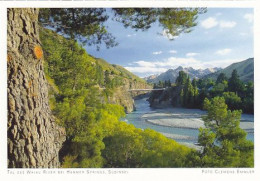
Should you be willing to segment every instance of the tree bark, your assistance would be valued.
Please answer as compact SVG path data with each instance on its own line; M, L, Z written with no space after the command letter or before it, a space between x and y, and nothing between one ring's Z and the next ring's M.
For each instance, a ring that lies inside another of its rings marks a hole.
M8 168L42 168L59 167L59 156L58 154L63 142L65 141L65 129L60 127L57 125L49 107L48 100L48 90L43 68L43 60L38 28L38 17L39 9L16 8L14 9L8 9L7 38L7 50L8 55L7 59L8 71L8 153Z

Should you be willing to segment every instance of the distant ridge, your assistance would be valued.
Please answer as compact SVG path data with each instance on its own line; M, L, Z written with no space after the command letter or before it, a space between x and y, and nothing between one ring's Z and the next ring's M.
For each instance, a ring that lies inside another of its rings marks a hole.
M204 78L211 78L215 81L220 73L225 73L228 78L231 76L233 70L236 69L240 78L243 82L254 81L254 58L249 58L245 60L240 62L234 63L227 67L214 73L209 74L203 77Z
M174 69L170 69L165 72L158 75L154 75L147 77L143 78L149 83L157 83L160 81L166 81L170 80L171 82L175 82L176 78L178 77L179 71L182 71L187 72L191 79L196 78L200 78L208 74L214 73L215 72L221 69L222 68L216 68L218 67L213 68L201 69L193 69L192 67L184 68L181 66L177 67L179 68Z

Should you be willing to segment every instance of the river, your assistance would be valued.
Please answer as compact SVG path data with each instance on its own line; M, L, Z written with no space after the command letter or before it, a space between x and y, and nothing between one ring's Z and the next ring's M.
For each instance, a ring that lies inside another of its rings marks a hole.
M195 148L197 147L196 144L198 141L198 132L199 134L198 127L204 126L202 121L201 116L206 114L206 112L198 109L174 108L159 109L151 108L148 101L145 100L148 98L143 98L141 99L135 100L136 111L128 114L126 116L123 120L130 124L133 124L135 127L143 129L150 128L159 132L163 134L167 137L173 139L182 144ZM254 116L249 114L242 114L241 119L241 125L240 123L241 128L245 130L248 134L246 135L248 140L254 141Z

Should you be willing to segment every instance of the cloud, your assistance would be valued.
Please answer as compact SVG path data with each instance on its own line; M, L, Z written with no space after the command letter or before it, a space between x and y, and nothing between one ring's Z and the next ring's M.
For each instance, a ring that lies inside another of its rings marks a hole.
M244 15L243 18L245 19L250 23L252 23L254 18L254 15L252 13L248 13Z
M178 36L173 36L173 35L169 33L169 29L164 29L162 33L161 34L165 37L171 40L178 38Z
M155 62L149 61L145 61L143 60L137 61L133 63L135 65L124 67L128 70L134 73L151 74L155 74L164 72L171 68L175 68L179 66L187 67L191 66L195 66L199 64L199 61L191 57L187 58L171 57L169 57L169 58L162 61L153 61Z
M218 21L214 18L212 17L210 17L206 19L201 22L201 26L206 29L209 29L214 27L218 25Z
M210 17L206 19L201 22L201 26L206 29L208 29L219 26L221 28L231 28L235 27L237 23L234 21L228 21L222 20L220 21L215 18L211 17Z
M172 68L177 68L178 66L187 67L192 67L195 69L203 69L207 68L220 67L224 68L228 66L233 63L241 61L240 59L223 59L219 60L207 61L207 62L196 59L193 57L184 58L178 57L169 57L169 58L162 61L143 61L145 60L138 61L133 63L133 66L130 66L124 67L128 70L134 73L139 73L147 76L164 72Z
M152 54L157 55L162 54L162 51L155 51L157 52L152 52Z
M137 66L146 67L155 67L155 64L152 62L144 61L143 60L139 61L133 63L139 65Z
M175 50L170 50L169 53L176 54L178 52Z
M149 67L123 67L126 69L130 71L130 72L137 73L141 73L152 74L156 74L161 73L167 71L167 68L163 68Z
M136 35L136 34L128 34L127 37L137 36Z
M191 57L199 55L201 53L195 53L191 52L186 54L187 57Z
M221 29L222 28L231 28L235 27L237 23L234 21L220 21L219 25Z
M216 51L216 54L221 55L226 55L230 53L231 51L231 49L225 48L227 49L223 49Z

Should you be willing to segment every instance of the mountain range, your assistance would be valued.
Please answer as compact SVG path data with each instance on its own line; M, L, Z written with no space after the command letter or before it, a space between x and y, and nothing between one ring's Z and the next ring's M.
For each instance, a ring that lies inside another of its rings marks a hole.
M233 70L236 69L240 78L243 82L253 81L254 79L254 58L249 58L245 60L240 62L234 63L225 68L214 73L209 74L203 77L206 78L211 78L215 81L220 73L224 73L228 78L231 76Z
M181 66L175 69L170 69L165 72L158 75L153 75L143 78L149 83L157 83L160 81L166 81L170 80L171 82L175 82L176 78L178 77L179 71L183 71L187 73L190 77L191 79L196 78L211 78L215 81L220 73L225 73L228 78L231 76L233 70L236 69L241 80L245 82L252 81L254 80L254 58L249 58L245 60L240 62L234 63L225 68L224 69L215 67L216 68L199 69L195 69L191 67L185 68Z
M166 81L170 80L171 82L175 82L175 81L179 74L179 71L183 71L187 73L190 77L191 79L196 78L201 78L205 76L206 75L211 74L220 70L222 69L217 67L213 68L201 69L195 69L191 67L185 68L181 66L177 67L179 68L174 69L170 69L165 72L158 75L153 75L143 78L149 83L157 83L160 81Z

